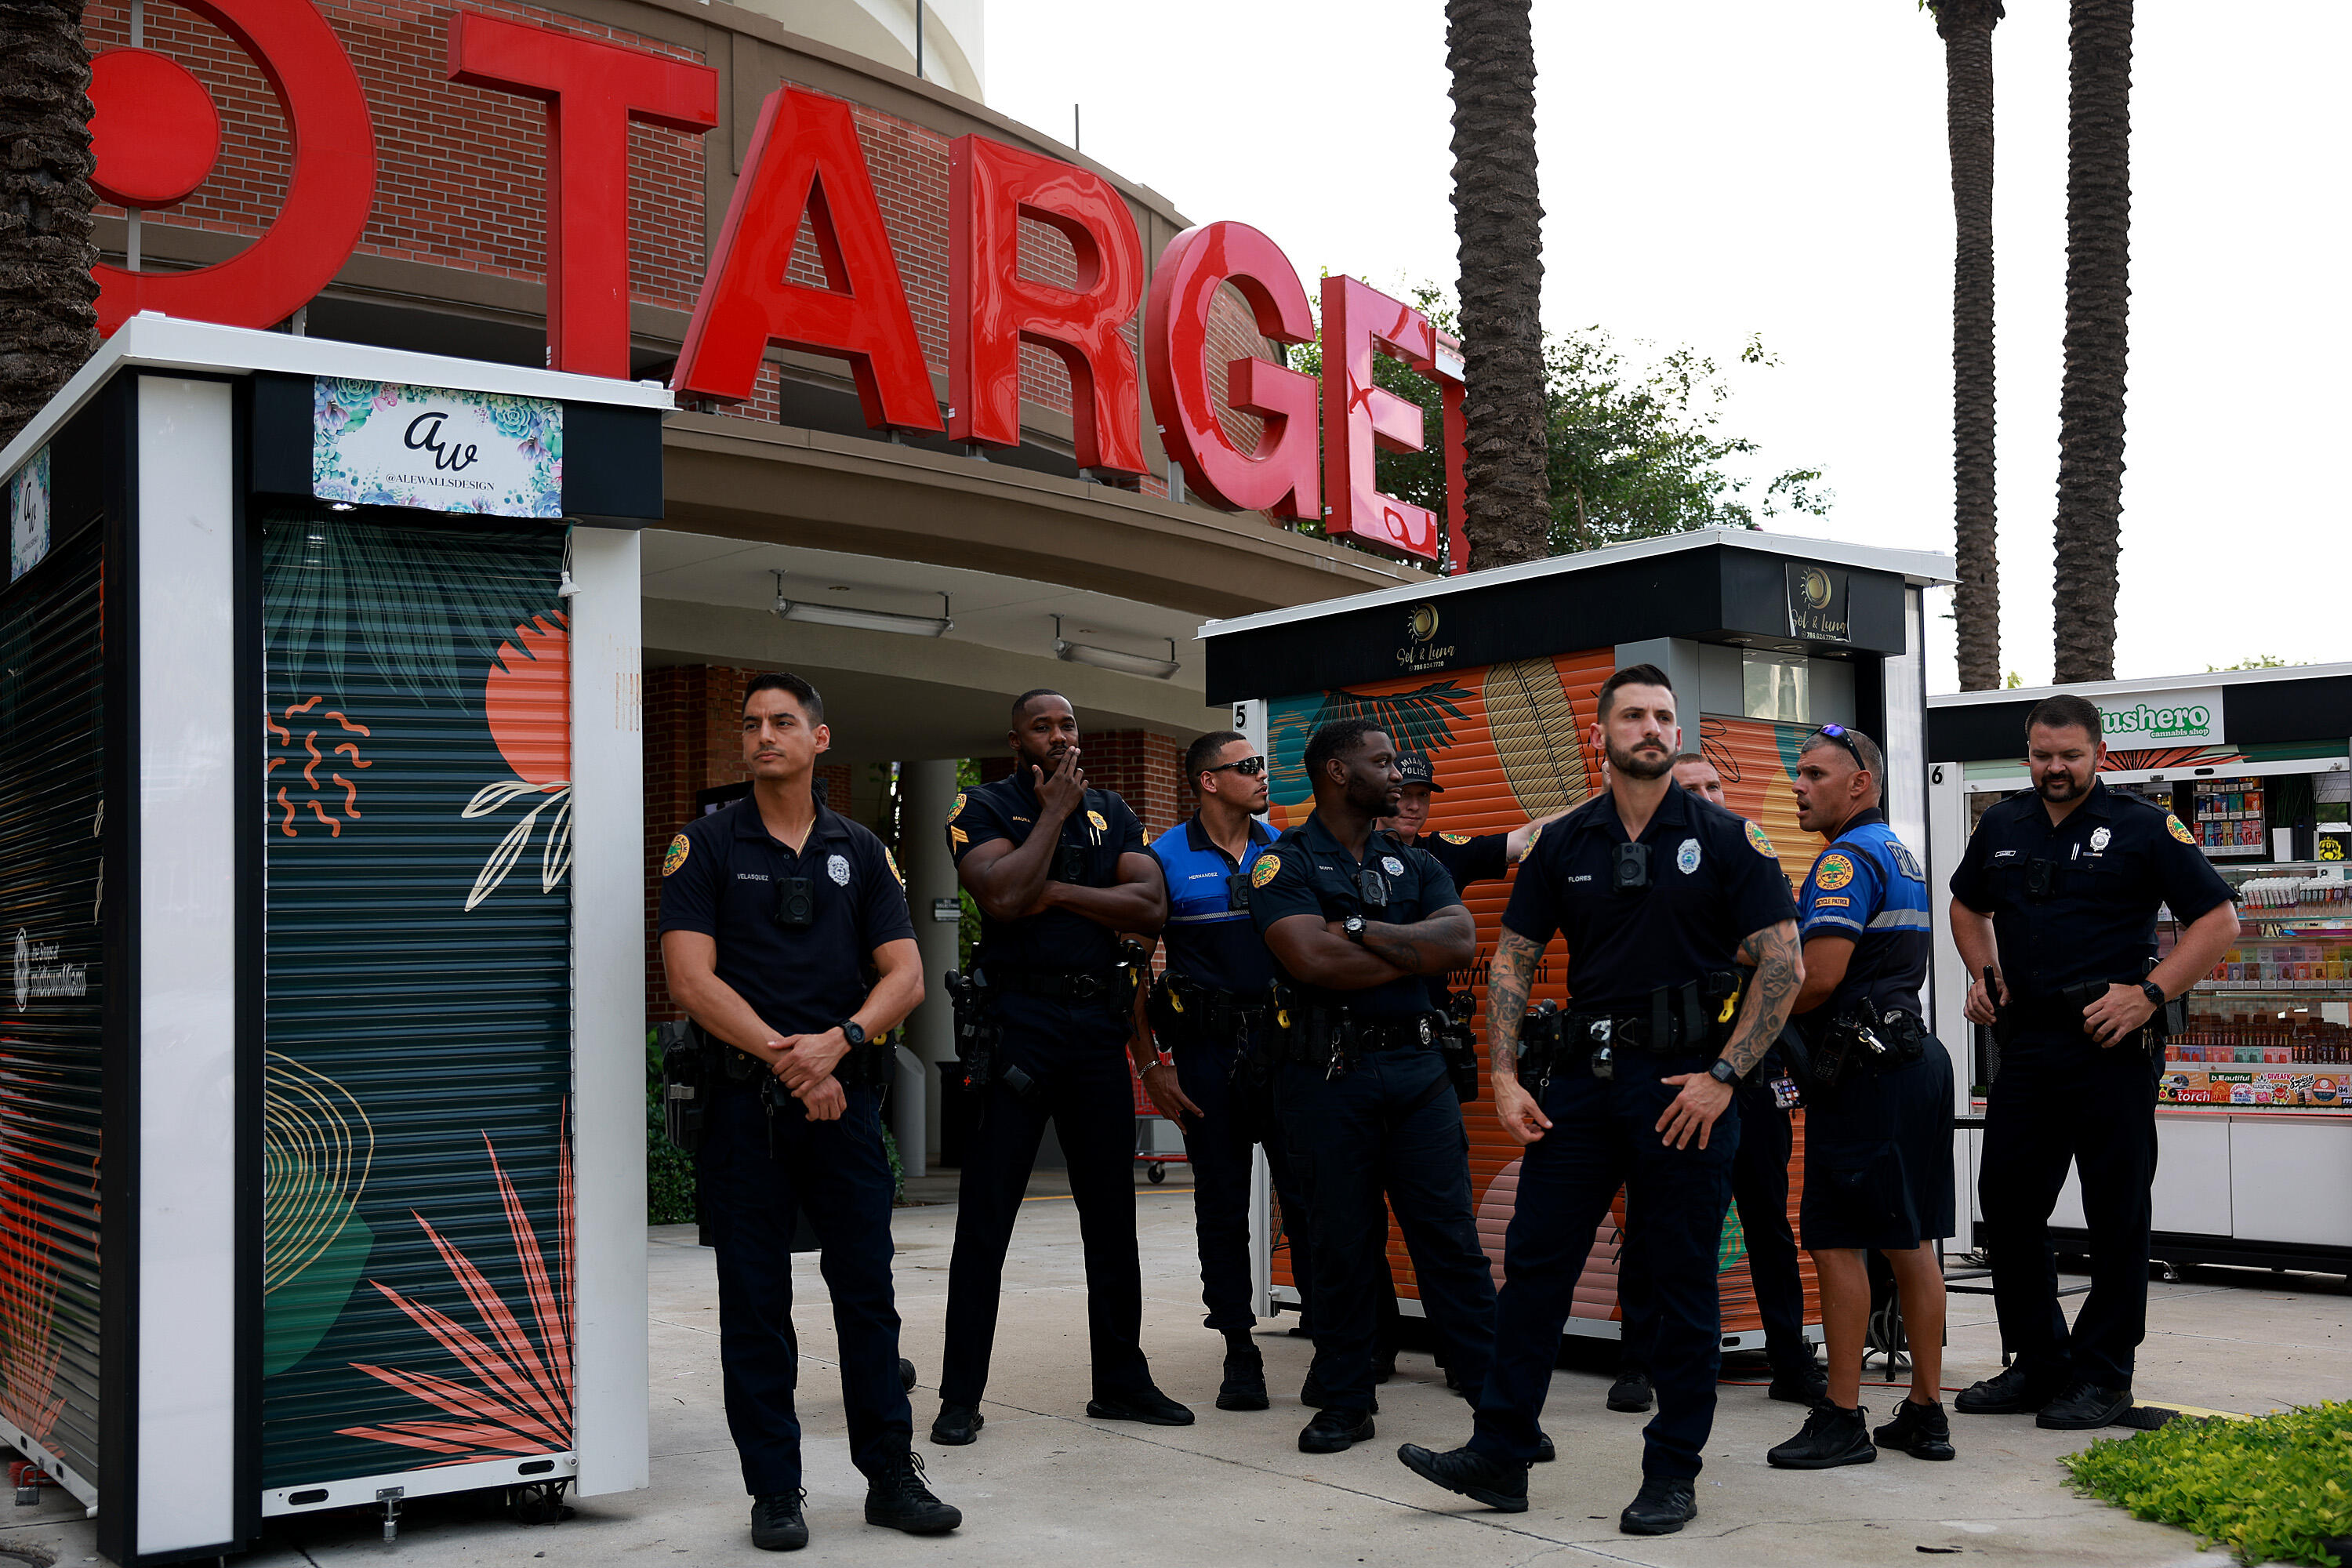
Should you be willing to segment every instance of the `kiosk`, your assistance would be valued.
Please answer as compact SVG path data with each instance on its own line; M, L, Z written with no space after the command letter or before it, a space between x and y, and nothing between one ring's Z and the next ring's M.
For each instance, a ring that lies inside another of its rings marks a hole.
M2280 668L2092 683L2068 689L2100 709L2109 752L2102 782L2170 810L2241 896L2242 940L2189 994L2187 1032L2168 1042L2159 1080L2152 1257L2168 1265L2225 1263L2352 1273L2352 664ZM1945 887L1981 813L2002 796L2031 785L2022 759L2025 717L2051 688L1940 695L1929 703L1934 884ZM1969 1225L1983 1096L1999 1067L1990 1031L1969 1027L1966 1061L1956 1063ZM1956 1017L1968 983L1944 933L1941 899L1935 990L1947 1016ZM2053 1219L2059 1247L2086 1243L2078 1178L2071 1172ZM2175 930L2168 910L2159 911L2158 945L2168 949Z
M1307 739L1320 723L1360 714L1378 718L1403 748L1430 754L1441 783L1428 830L1475 834L1499 831L1580 803L1599 788L1601 759L1588 742L1598 688L1616 667L1645 661L1667 670L1683 706L1685 749L1704 752L1726 781L1731 808L1764 828L1792 879L1804 875L1820 843L1799 829L1789 783L1799 743L1822 722L1850 723L1882 740L1888 753L1887 816L1909 844L1927 841L1923 593L1952 580L1949 558L1727 529L1710 529L1203 626L1210 699L1233 704L1235 728L1259 741L1272 762L1271 825L1286 829L1312 809L1301 762ZM1517 1151L1497 1126L1484 1091L1464 1110L1481 1236L1500 1276L1503 1235L1515 1202ZM1612 1339L1620 1331L1613 1272L1622 1195L1589 1259L1570 1332ZM1721 1247L1725 1348L1760 1348L1763 1341L1735 1208L1727 1217ZM1298 1301L1262 1168L1255 1216L1263 1311ZM1452 983L1484 996L1485 967L1508 894L1508 882L1478 884L1465 897L1479 926L1479 963ZM1392 1233L1390 1250L1403 1310L1420 1311L1402 1237ZM1566 999L1561 971L1547 963L1530 999ZM1808 1322L1818 1322L1818 1289L1804 1262ZM1792 1160L1790 1217L1795 1218L1802 1165Z
M638 529L661 512L661 389L148 316L129 321L0 456L12 540L0 607L0 932L14 947L14 981L0 1006L0 1432L94 1512L103 1552L124 1565L241 1550L268 1514L380 1503L389 1533L404 1497L488 1487L625 1490L646 1481Z

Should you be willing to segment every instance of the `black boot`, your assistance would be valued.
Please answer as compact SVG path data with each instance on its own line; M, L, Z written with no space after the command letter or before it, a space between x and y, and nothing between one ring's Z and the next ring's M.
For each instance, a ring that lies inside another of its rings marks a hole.
M1319 1409L1328 1407L1328 1396L1311 1365L1310 1370L1302 1384L1298 1397L1302 1405ZM1368 1414L1380 1414L1380 1405L1376 1394L1369 1398Z
M1865 1411L1859 1407L1845 1410L1826 1400L1810 1412L1799 1435L1768 1451L1768 1462L1778 1468L1819 1469L1874 1461L1877 1452L1864 1424Z
M920 1457L908 1449L894 1452L870 1479L864 1511L867 1523L919 1535L939 1534L957 1529L962 1519L960 1510L944 1503L929 1490Z
M1370 1439L1376 1433L1370 1414L1325 1409L1320 1411L1300 1434L1297 1443L1301 1452L1325 1454L1345 1451L1356 1443Z
M1270 1408L1270 1401L1265 1380L1263 1355L1246 1332L1228 1335L1222 1384L1214 1403L1217 1409L1232 1411L1261 1411Z
M932 1442L944 1446L963 1446L975 1442L977 1432L984 1426L984 1417L973 1406L944 1402L930 1431Z
M1086 1412L1089 1418L1130 1421L1163 1426L1192 1426L1196 1418L1192 1411L1149 1384L1140 1389L1097 1395L1088 1401Z
M1400 1447L1397 1457L1412 1471L1434 1484L1505 1512L1525 1512L1528 1507L1528 1468L1496 1460L1468 1447L1437 1453L1417 1445L1406 1444Z
M2056 1397L2042 1406L2037 1415L2037 1426L2049 1429L2074 1430L2094 1429L2112 1425L2132 1408L2133 1399L2129 1387L2114 1388L2077 1380Z
M786 1492L756 1496L751 1510L751 1539L756 1548L768 1551L792 1551L805 1547L810 1536L802 1512L805 1491L797 1489Z
M1958 1394L1954 1406L1961 1414L2015 1414L2037 1412L2062 1393L2063 1379L2038 1373L2017 1363L1992 1378L1979 1381Z
M1654 1394L1651 1380L1644 1369L1629 1366L1621 1372L1607 1394L1607 1407L1612 1411L1633 1413L1647 1412L1652 1408Z
M1635 1500L1621 1512L1620 1532L1631 1534L1655 1535L1677 1532L1697 1514L1692 1481L1646 1476Z
M1923 1460L1948 1460L1956 1457L1946 1413L1939 1401L1922 1404L1907 1399L1899 1404L1895 1420L1874 1429L1873 1436L1876 1447L1899 1450Z
M1816 1361L1807 1360L1790 1363L1784 1368L1776 1368L1768 1389L1768 1398L1779 1401L1817 1405L1828 1399L1826 1373Z

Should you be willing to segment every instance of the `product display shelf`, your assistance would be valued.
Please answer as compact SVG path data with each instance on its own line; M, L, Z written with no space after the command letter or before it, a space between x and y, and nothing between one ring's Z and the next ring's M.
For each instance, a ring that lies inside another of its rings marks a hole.
M2294 863L2223 871L2242 897L2242 937L2189 994L2187 1026L2169 1042L2158 1085L2161 1105L2192 1114L2302 1115L2352 1120L2352 906L2342 902L2341 864ZM2176 931L2168 910L2159 944L2168 952Z

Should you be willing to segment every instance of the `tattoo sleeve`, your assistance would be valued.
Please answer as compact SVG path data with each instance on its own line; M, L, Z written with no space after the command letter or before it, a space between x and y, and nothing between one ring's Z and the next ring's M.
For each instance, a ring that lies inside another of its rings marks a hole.
M1738 951L1737 961L1756 970L1732 1037L1721 1054L1744 1079L1773 1047L1788 1019L1802 983L1801 951L1794 921L1784 921L1749 934Z
M1465 910L1457 905L1413 924L1397 925L1373 922L1367 925L1362 944L1367 951L1408 975L1443 973L1454 967L1448 949L1457 949L1466 940L1475 957L1475 929Z
M1515 1080L1520 1054L1519 1035L1531 987L1544 947L1506 927L1501 930L1489 973L1487 1005L1490 1075L1495 1081Z

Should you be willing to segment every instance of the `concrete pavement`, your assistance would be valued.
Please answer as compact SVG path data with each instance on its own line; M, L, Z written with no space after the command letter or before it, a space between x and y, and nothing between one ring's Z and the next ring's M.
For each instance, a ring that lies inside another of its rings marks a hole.
M1500 1517L1417 1480L1393 1458L1401 1440L1449 1447L1468 1435L1468 1414L1423 1354L1409 1351L1381 1396L1378 1439L1340 1457L1296 1451L1307 1343L1263 1330L1274 1410L1246 1415L1213 1409L1223 1342L1201 1328L1189 1194L1179 1166L1161 1188L1137 1184L1147 1298L1144 1340L1160 1385L1200 1413L1195 1426L1170 1429L1088 1421L1083 1279L1076 1214L1051 1173L1039 1184L1014 1238L985 1429L974 1447L946 1450L929 1444L955 1211L950 1202L899 1211L896 1223L905 1346L925 1382L914 1396L918 1443L938 1492L966 1510L965 1528L945 1540L914 1541L862 1523L863 1484L845 1451L832 1328L814 1255L797 1268L811 1549L799 1560L967 1567L1071 1562L1094 1567L1431 1563L1454 1568L1527 1563L1801 1564L1808 1568L1919 1561L1922 1553L2031 1564L2222 1564L2186 1535L2071 1495L2056 1461L2088 1435L2041 1432L2029 1418L1955 1418L1956 1462L1932 1465L1889 1454L1872 1465L1810 1474L1770 1470L1763 1450L1796 1431L1802 1413L1750 1388L1725 1386L1698 1494L1700 1518L1678 1536L1644 1540L1619 1535L1614 1516L1639 1486L1639 1417L1606 1412L1602 1371L1559 1371L1544 1420L1562 1458L1533 1471L1529 1512ZM720 1408L712 1258L678 1226L650 1231L653 1487L640 1493L578 1500L576 1517L551 1529L515 1526L488 1500L422 1500L408 1506L396 1546L384 1549L374 1517L355 1513L277 1522L254 1563L275 1568L394 1562L415 1568L502 1563L656 1564L673 1557L770 1562L748 1546L746 1500ZM2352 1394L2352 1302L2340 1278L2283 1276L2250 1288L2224 1270L2155 1286L2138 1386L2143 1396L2243 1413ZM90 1529L52 1493L42 1508L0 1517L0 1554L26 1550L71 1566L93 1560ZM1946 1383L1958 1385L1998 1368L1988 1300L1955 1297ZM1865 1387L1875 1417L1900 1394Z

